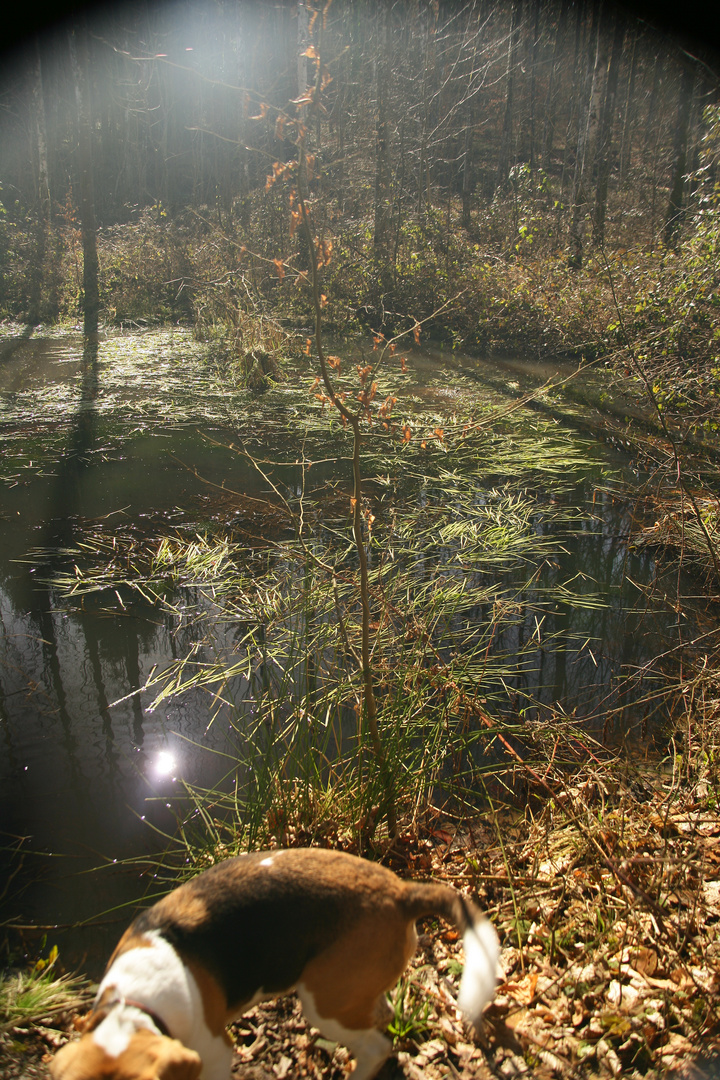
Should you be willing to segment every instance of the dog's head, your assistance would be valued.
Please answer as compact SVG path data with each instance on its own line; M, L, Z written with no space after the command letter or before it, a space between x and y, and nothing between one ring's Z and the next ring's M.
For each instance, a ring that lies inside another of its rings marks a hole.
M69 1043L58 1052L49 1067L53 1080L198 1080L202 1067L200 1056L178 1041L146 1029L139 1029L129 1039L126 1046L116 1055L111 1054L93 1038L92 1032L86 1034L78 1041Z

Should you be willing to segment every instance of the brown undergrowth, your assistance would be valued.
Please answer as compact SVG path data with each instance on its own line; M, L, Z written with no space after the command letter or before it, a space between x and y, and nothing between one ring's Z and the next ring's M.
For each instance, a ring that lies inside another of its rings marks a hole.
M666 778L638 773L618 779L596 764L570 782L554 781L552 797L534 783L525 810L502 808L469 823L440 816L426 822L422 836L401 833L379 856L402 876L443 879L476 896L498 929L502 943L498 990L479 1037L468 1029L455 1005L463 954L455 931L433 920L420 925L420 945L405 979L394 992L396 1047L380 1078L518 1077L716 1076L720 1051L720 814L717 797L717 773L691 783L669 768ZM297 1076L338 1080L351 1074L347 1051L322 1039L304 1020L293 997L256 1006L232 1029L237 1051L233 1072L235 1080L276 1080ZM60 1019L37 1017L4 1029L0 1038L1 1077L40 1077L50 1052L63 1042L72 1018L67 1012ZM303 837L288 835L284 842L303 842Z
M454 1004L463 955L455 932L436 923L426 923L405 984L398 990L416 1011L381 1077L439 1078L489 1076L584 1077L706 1075L720 1049L717 1002L720 989L720 815L701 789L640 780L610 787L602 777L589 774L563 789L562 795L521 812L502 811L469 827L438 819L426 838L400 837L384 860L404 875L440 878L476 895L498 928L503 944L499 987L478 1039L469 1032ZM347 1055L312 1037L293 1001L258 1006L235 1028L239 1051L234 1074L240 1080L301 1075L339 1079L347 1073Z

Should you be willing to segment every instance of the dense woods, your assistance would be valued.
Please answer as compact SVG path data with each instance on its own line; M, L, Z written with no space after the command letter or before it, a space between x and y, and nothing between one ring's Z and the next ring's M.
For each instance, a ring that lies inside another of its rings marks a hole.
M339 331L396 330L427 319L424 330L479 350L511 347L546 355L560 352L609 357L640 342L667 409L674 402L703 424L716 393L715 367L718 87L714 56L695 55L630 12L606 3L485 2L362 4L337 1L331 4L257 3L121 7L57 27L16 53L3 85L0 251L0 303L6 316L30 323L70 318L97 305L107 324L169 319L237 330L246 315L271 312L287 326L307 326L312 305L303 275L309 263L288 202L301 122L313 167L311 196L314 228L327 246L323 284L325 325ZM87 293L82 267L92 264L97 223L99 300Z

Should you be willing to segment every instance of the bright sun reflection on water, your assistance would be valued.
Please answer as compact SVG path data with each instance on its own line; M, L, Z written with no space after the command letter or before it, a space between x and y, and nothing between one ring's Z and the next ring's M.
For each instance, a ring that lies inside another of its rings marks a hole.
M157 778L166 777L176 772L178 764L176 757L170 751L160 751L150 768L151 773Z

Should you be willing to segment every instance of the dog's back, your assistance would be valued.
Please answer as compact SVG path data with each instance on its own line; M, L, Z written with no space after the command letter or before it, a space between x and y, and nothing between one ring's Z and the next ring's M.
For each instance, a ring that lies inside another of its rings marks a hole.
M350 855L318 849L291 849L247 854L219 863L169 894L134 920L113 954L96 1001L98 1040L102 1038L102 1024L117 1025L117 1008L143 1010L159 1040L171 1035L201 1055L207 1080L224 1080L230 1063L223 1026L258 1001L296 989L308 1019L328 1037L348 1046L357 1058L354 1080L372 1077L389 1052L390 1042L377 1028L389 1019L384 993L398 980L416 947L415 919L433 913L452 921L462 931L466 960L458 1003L475 1023L494 990L498 948L495 932L473 904L445 885L404 882L386 868ZM63 1080L74 1080L73 1074L57 1068L53 1074ZM104 1045L114 1048L119 1040L115 1033Z

